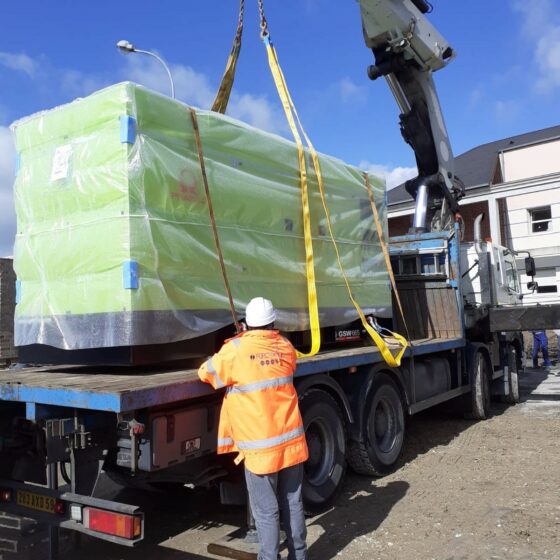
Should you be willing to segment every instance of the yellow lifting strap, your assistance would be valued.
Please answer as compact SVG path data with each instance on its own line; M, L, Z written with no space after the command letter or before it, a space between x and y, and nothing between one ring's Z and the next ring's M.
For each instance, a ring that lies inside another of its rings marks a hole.
M264 35L263 39L266 45L270 69L290 128L297 146L303 216L304 236L306 259L306 269L308 300L311 336L311 347L309 353L302 353L298 351L298 357L307 357L315 355L320 350L321 338L317 294L315 276L310 214L307 177L305 158L305 150L297 127L294 118L297 114L291 99L273 47L268 39L268 35ZM302 128L307 144L310 145L309 141Z
M224 114L226 111L234 81L237 62L241 48L242 40L244 12L244 0L240 0L238 23L231 50L227 60L226 67L217 93L211 109L213 111Z
M306 167L305 162L305 152L298 129L296 125L296 120L309 148L318 182L319 190L327 222L329 232L337 258L338 264L350 298L357 311L363 326L377 346L386 362L393 367L399 366L403 355L408 345L406 339L397 333L391 333L392 337L399 343L400 349L394 357L384 339L368 322L354 296L342 264L337 244L333 234L329 210L326 201L322 176L318 156L302 125L291 97L274 48L270 41L267 27L263 15L262 0L258 0L261 11L261 35L266 45L270 69L289 125L297 145L303 208L303 219L306 255L306 268L310 322L312 338L312 343L310 352L306 354L298 353L298 357L312 356L318 352L320 347L320 329L314 267ZM379 242L384 243L382 237Z

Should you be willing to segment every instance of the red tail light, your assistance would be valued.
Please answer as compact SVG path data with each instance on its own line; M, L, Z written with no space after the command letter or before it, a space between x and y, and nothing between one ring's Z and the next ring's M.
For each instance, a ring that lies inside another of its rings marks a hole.
M12 500L12 493L11 489L7 489L3 488L4 489L0 489L0 502L11 502Z
M61 501L57 500L55 503L54 509L54 513L57 514L61 515L65 513L66 507L65 503Z
M140 516L122 514L94 508L87 506L84 510L84 526L94 531L129 539L133 539L141 536L142 524L142 520Z

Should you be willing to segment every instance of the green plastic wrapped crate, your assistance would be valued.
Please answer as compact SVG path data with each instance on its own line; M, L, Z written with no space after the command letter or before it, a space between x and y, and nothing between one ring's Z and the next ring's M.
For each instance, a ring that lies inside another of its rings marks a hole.
M61 107L23 119L13 125L19 164L15 187L18 230L15 247L15 267L20 284L16 318L16 345L46 344L63 350L165 343L194 338L233 322L212 232L190 115L186 105L128 82L115 85ZM209 186L221 245L236 308L242 317L246 303L256 295L270 298L279 310L278 327L289 331L309 329L302 215L296 147L293 143L217 113L197 110ZM354 294L365 312L383 317L390 316L391 298L388 277L361 171L334 158L319 155L335 235ZM313 170L309 163L311 220L321 326L344 324L358 318L342 280L328 232ZM370 179L384 228L386 224L384 183L377 176Z

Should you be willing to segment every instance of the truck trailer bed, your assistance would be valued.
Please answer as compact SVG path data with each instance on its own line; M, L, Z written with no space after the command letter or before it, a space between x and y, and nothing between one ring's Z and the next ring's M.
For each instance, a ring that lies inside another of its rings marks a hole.
M0 400L27 403L31 405L49 405L120 413L204 396L213 393L211 387L199 381L195 369L172 369L156 370L152 369L94 368L83 366L46 366L34 368L16 368L0 370ZM355 366L377 363L383 360L378 349L371 347L358 347L321 352L315 356L298 360L296 376L303 376ZM414 355L463 347L465 341L461 338L449 339L432 338L413 341ZM405 355L410 356L410 348Z

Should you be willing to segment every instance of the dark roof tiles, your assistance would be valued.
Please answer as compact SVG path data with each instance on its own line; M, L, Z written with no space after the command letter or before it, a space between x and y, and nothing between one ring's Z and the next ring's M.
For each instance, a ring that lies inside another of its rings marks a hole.
M498 154L503 151L517 147L533 144L560 137L560 125L510 137L478 146L460 155L455 158L455 173L464 182L466 189L489 184L494 173ZM412 199L406 191L403 183L397 187L388 191L387 198L389 206L409 201Z

